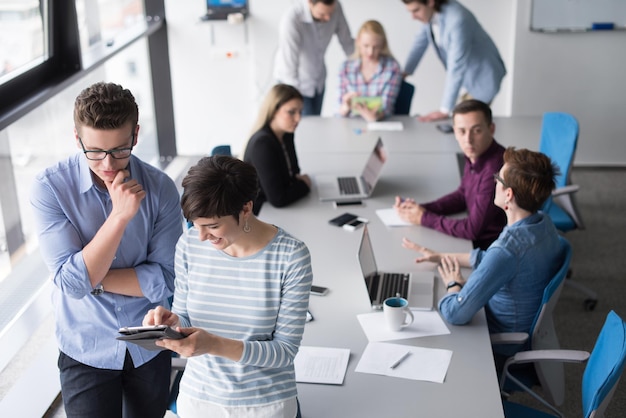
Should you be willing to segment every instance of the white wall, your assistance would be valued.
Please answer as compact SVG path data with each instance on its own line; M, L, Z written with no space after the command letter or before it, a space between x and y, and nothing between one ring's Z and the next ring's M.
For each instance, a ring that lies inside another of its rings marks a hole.
M572 33L542 33L529 31L531 0L517 0L517 23L514 64L516 68L512 96L512 115L537 115L547 111L566 111L576 116L580 124L580 132L575 165L626 165L626 78L623 71L626 66L626 31Z
M622 73L626 63L626 32L545 34L529 31L531 0L464 0L463 4L472 11L496 43L508 70L501 91L492 105L495 116L540 115L545 111L567 111L575 115L582 125L576 164L598 164L626 165L626 119L620 113L626 106L626 89ZM246 26L230 25L225 22L206 23L198 20L204 12L204 0L165 0L171 53L176 128L179 151L182 155L207 154L215 144L229 143L238 153L249 136L249 130L263 95L272 84L272 65L277 43L279 19L292 0L250 0L251 14ZM354 35L364 20L375 18L385 26L393 54L403 64L420 23L411 19L401 0L341 0L349 24ZM433 51L429 50L414 75L408 80L417 86L411 113L424 113L438 108L443 87L444 71ZM326 55L328 75L322 115L331 116L337 111L337 70L344 57L338 42L333 39ZM226 58L228 52L234 53L234 57Z

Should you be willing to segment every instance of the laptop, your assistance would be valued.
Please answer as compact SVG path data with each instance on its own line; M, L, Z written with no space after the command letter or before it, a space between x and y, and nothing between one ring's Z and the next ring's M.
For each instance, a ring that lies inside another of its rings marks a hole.
M364 226L358 253L358 259L367 288L371 303L373 309L382 309L383 301L387 298L399 295L407 300L411 309L432 310L434 303L434 282L435 278L433 272L398 273L378 271L370 238L367 226Z
M248 7L248 0L206 0L207 8L207 12L203 19L206 20L226 20L230 14L240 13L245 17L247 17L249 12Z
M371 196L374 188L380 177L384 163L387 161L387 155L383 145L382 139L378 138L375 146L371 153L365 166L361 173L357 175L341 176L331 175L315 177L319 195L320 201L342 201L359 199L363 199Z

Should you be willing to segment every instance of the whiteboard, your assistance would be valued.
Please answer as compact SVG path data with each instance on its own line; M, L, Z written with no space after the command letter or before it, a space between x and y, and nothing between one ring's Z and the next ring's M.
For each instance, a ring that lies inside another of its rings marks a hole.
M616 29L626 29L626 0L532 0L531 21L531 30L538 31L579 31L592 30L597 23L612 23Z

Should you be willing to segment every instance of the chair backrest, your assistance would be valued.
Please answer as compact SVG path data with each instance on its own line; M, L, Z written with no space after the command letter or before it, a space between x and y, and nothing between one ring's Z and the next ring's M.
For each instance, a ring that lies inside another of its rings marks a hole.
M614 311L610 311L601 330L585 369L583 376L582 388L583 416L587 418L594 417L602 417L615 389L623 371L626 359L626 324Z
M394 107L394 114L399 115L409 115L410 113L411 104L415 89L413 85L403 80L401 84L400 88Z
M560 252L562 259L562 264L557 272L550 281L544 290L541 306L531 328L530 337L530 345L532 350L551 349L556 349L560 348L553 320L553 312L562 289L569 267L572 255L571 246L567 240L560 236ZM547 400L554 405L560 405L564 402L565 390L564 365L559 362L538 362L534 364L537 377Z
M543 116L539 151L550 157L553 162L559 167L561 173L556 180L556 187L564 187L569 181L570 169L575 155L579 133L579 124L575 117L569 114L561 112L546 112Z
M550 158L559 168L560 174L556 179L556 187L560 188L570 184L570 170L574 159L579 133L579 125L576 119L572 115L561 112L548 112L543 115L542 123L541 138L539 150ZM568 231L578 227L583 228L582 223L575 207L571 208L572 214L555 204L552 196L547 199L542 208L545 213L548 213L559 230L564 231Z
M232 154L230 145L218 145L213 148L210 155L212 156L217 155L222 155L231 156Z

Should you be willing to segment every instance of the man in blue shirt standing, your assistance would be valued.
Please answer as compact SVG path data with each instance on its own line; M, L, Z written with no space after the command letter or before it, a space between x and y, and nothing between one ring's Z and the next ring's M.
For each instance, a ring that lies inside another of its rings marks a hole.
M411 16L425 24L418 33L411 48L405 66L404 75L412 74L419 63L429 44L433 44L434 50L446 69L445 85L440 109L419 117L420 121L434 121L448 118L460 95L464 99L473 98L489 104L499 91L501 82L506 73L506 69L495 44L471 12L455 0L402 0Z
M48 168L38 175L33 186L31 201L39 233L40 250L51 273L54 285L52 298L56 320L56 335L60 351L58 363L65 411L68 417L156 417L162 417L166 410L169 388L171 354L167 351L147 351L135 345L116 340L119 327L141 325L143 317L149 309L166 304L174 289L174 247L182 231L182 219L177 188L167 175L132 155L139 131L137 103L130 91L112 83L96 83L81 92L74 103L75 142L80 152Z

